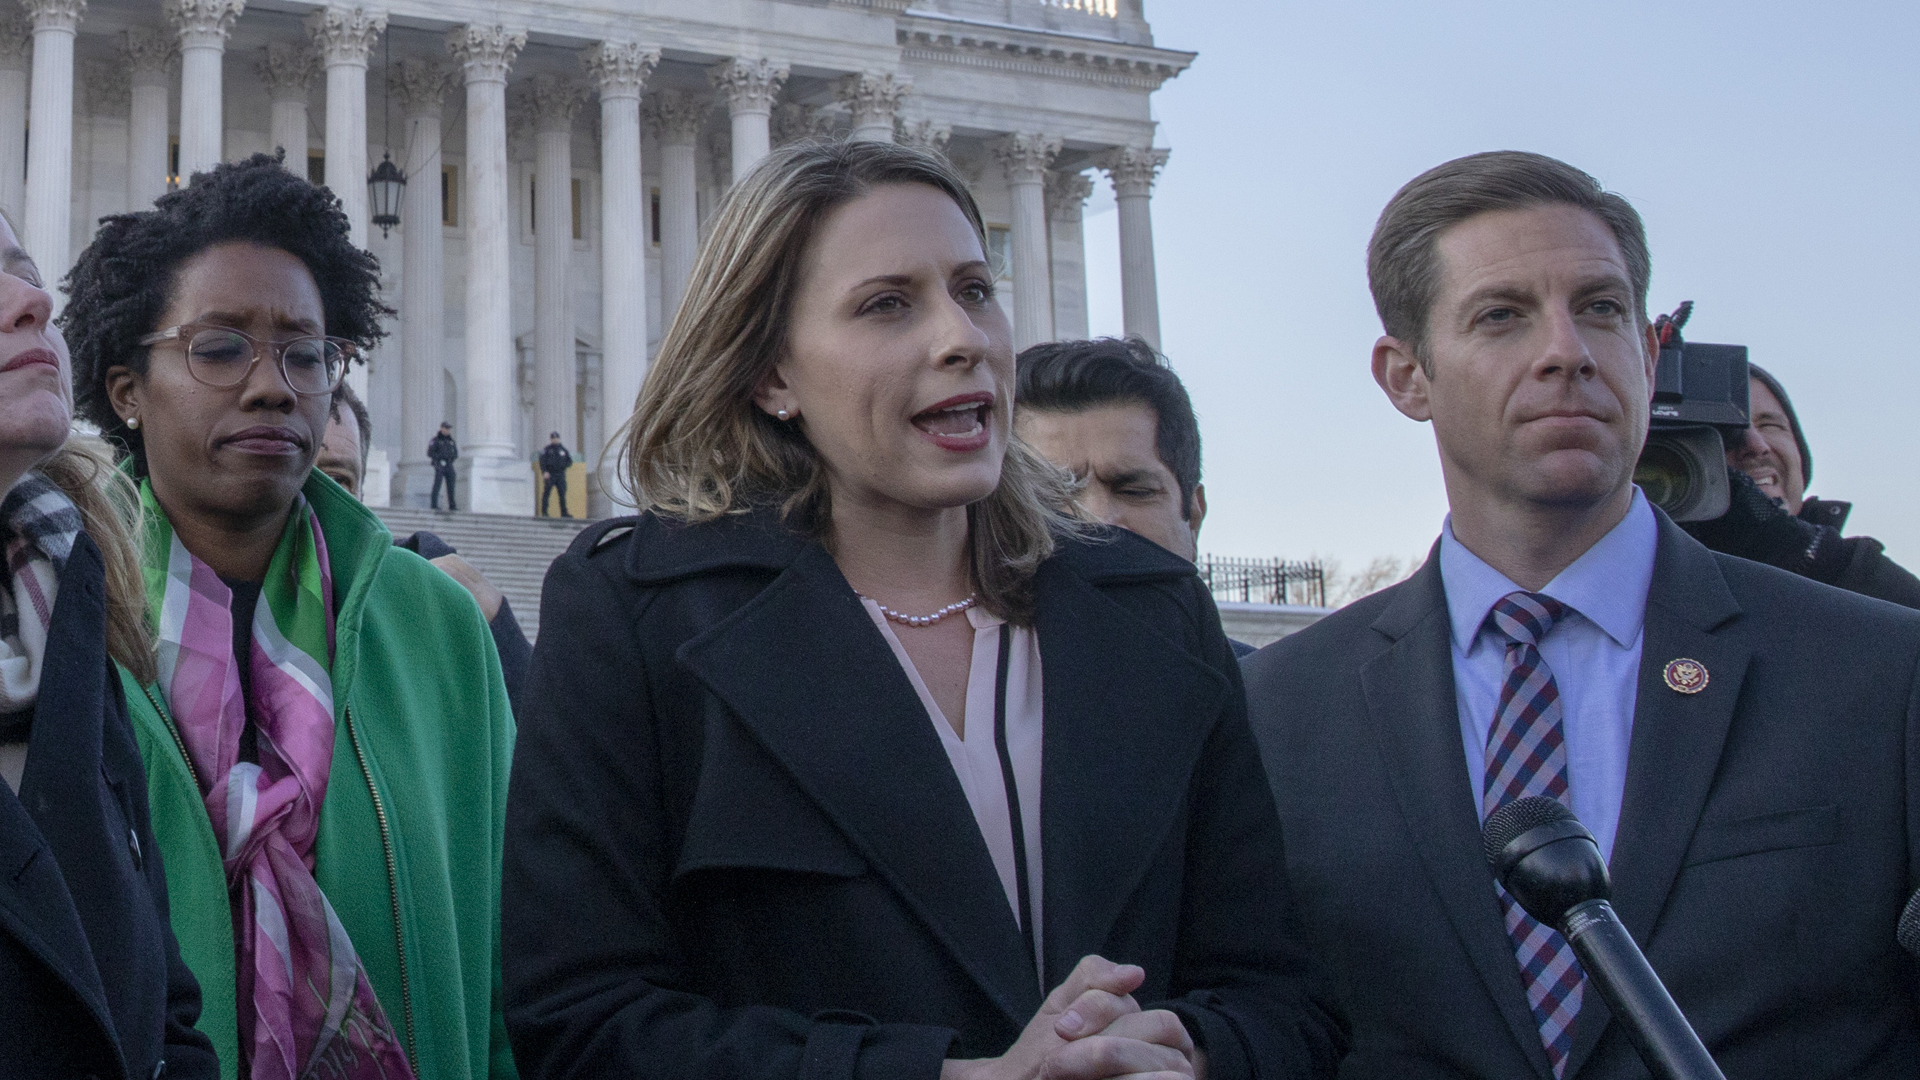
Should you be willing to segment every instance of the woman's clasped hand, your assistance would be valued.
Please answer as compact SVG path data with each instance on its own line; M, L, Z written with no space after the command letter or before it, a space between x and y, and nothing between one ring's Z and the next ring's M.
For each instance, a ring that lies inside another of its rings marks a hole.
M1145 980L1145 970L1135 965L1119 964L1093 954L1082 959L1065 981L1055 988L1006 1053L996 1058L946 1061L940 1080L1104 1080L1121 1077L1161 1080L1205 1076L1200 1054L1179 1017L1168 1010L1143 1010L1131 995Z

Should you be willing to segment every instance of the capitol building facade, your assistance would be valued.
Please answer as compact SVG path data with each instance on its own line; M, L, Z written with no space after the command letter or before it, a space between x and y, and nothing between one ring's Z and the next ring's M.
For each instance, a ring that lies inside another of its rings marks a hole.
M969 181L983 211L1018 345L1088 333L1082 211L1095 183L1111 183L1117 204L1125 329L1159 341L1149 193L1168 152L1156 144L1149 95L1191 63L1195 54L1156 47L1139 0L429 0L320 5L279 0L21 0L21 13L0 21L0 202L45 273L61 277L103 216L145 206L183 179L220 161L285 148L287 163L340 195L359 243L380 259L385 299L399 313L390 335L355 378L375 418L367 501L424 507L432 478L424 447L442 419L452 422L461 446L461 507L489 513L533 513L532 457L556 429L578 459L592 462L632 409L649 356L676 308L707 219L730 184L782 141L818 135L905 141L942 151ZM388 156L407 180L384 228L367 177ZM610 507L599 483L591 485L595 513Z

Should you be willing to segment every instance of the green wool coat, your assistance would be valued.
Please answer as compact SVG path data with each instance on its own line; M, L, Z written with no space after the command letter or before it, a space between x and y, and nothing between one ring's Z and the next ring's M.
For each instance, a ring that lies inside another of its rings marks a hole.
M514 729L498 659L483 615L462 586L417 555L392 546L390 533L374 514L317 471L304 489L325 535L339 610L331 675L337 714L333 758L314 851L315 875L353 941L375 991L421 1080L515 1076L500 1007L499 889L503 822ZM122 670L129 711L146 764L154 831L163 853L173 927L185 959L203 986L204 1009L199 1026L213 1041L225 1080L236 1080L238 1065L236 952L220 847L158 686L142 687Z

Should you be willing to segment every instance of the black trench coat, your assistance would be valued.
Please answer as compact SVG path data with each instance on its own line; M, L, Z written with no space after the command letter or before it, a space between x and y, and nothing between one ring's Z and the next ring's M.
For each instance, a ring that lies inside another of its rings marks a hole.
M587 530L550 571L515 759L506 826L502 946L507 1022L523 1076L935 1080L943 1059L999 1055L1084 954L1145 967L1141 1003L1175 1010L1207 1053L1214 1080L1329 1075L1344 1038L1313 998L1293 925L1278 820L1246 718L1238 671L1209 595L1189 564L1125 532L1065 543L1036 576L1044 708L1042 821L1045 972L1036 971L956 777L907 677L826 551L759 514L688 527L643 515Z
M99 551L84 533L79 536L60 578L20 793L0 783L0 1077L215 1078L219 1071L209 1040L192 1028L200 1013L200 989L181 959L168 921L164 875L150 827L144 770L105 649L104 571Z

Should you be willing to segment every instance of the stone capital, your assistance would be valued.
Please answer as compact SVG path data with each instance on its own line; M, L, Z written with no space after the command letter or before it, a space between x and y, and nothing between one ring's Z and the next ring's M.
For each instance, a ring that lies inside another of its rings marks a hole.
M1045 180L1045 199L1049 219L1072 222L1082 220L1085 203L1092 194L1094 181L1092 177L1081 171L1048 171Z
M178 57L178 35L155 29L131 29L123 32L119 52L120 61L128 70L133 85L168 84Z
M465 83L490 82L504 83L511 66L526 43L526 32L512 31L499 25L464 24L448 31L446 46L449 53L461 65Z
M895 141L900 144L916 147L944 154L950 138L951 130L949 125L928 119L909 122L896 115L894 122Z
M80 62L78 87L84 87L89 111L97 113L103 112L111 114L124 113L130 104L129 92L131 84L130 73L124 64L108 59L93 59Z
M601 41L590 46L580 52L580 62L600 97L604 99L621 97L636 98L640 95L648 78L660 60L660 50L644 49L634 42Z
M87 0L21 0L21 4L27 13L33 31L54 30L75 31L79 22L87 7Z
M274 102L287 101L306 102L311 83L320 66L319 58L312 48L276 42L266 45L255 64L255 71Z
M1043 184L1046 171L1061 147L1060 138L1031 133L1015 133L1006 136L994 144L993 152L1002 165L1009 182L1015 184Z
M834 106L819 107L785 101L775 106L770 117L770 142L776 146L807 138L831 137L836 119Z
M244 9L244 0L163 0L162 8L169 22L176 28L180 48L208 48L223 49L232 26Z
M414 59L402 59L394 64L387 81L388 93L394 97L404 116L439 116L445 95L452 82L452 72L449 66L438 61Z
M306 30L327 66L344 65L366 66L374 46L387 24L387 14L383 11L357 7L330 6L312 12L305 20Z
M1108 173L1114 188L1116 197L1145 196L1149 194L1158 172L1167 162L1170 151L1164 148L1138 147L1117 147L1103 155L1098 166Z
M574 118L587 95L586 89L573 79L550 74L539 74L520 84L522 104L537 131L570 130Z
M708 68L709 79L727 105L730 114L757 113L770 114L774 100L789 74L789 66L764 59L735 57Z
M699 131L711 107L711 102L704 98L678 90L662 90L646 96L645 105L646 117L655 128L661 141L666 143L689 144L697 142Z
M891 128L900 103L913 91L911 78L887 73L868 73L845 76L837 82L835 88L836 99L850 110L853 128L873 127Z
M0 69L27 70L30 66L32 47L32 26L23 14L15 12L0 14Z

